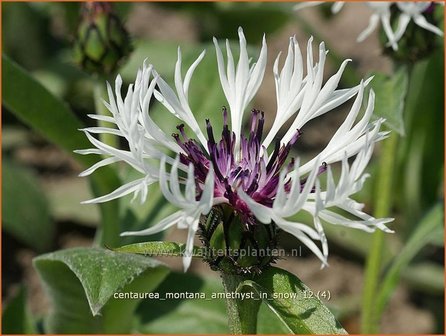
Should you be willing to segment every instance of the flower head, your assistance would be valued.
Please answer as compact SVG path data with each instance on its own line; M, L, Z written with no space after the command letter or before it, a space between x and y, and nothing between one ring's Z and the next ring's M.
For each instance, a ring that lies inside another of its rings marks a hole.
M74 55L74 60L86 71L90 73L108 74L114 71L119 64L132 50L131 42L128 33L125 29L120 19L113 11L112 4L104 2L87 2L81 5L81 17L76 34L76 39L73 47Z
M221 208L226 217L223 231L245 241L251 239L254 246L262 239L275 239L269 236L276 230L262 230L266 226L277 227L294 235L320 258L323 264L327 263L328 247L323 228L323 222L371 231L377 228L389 232L384 224L393 219L375 219L362 211L363 206L349 197L361 189L367 174L363 174L373 150L374 143L386 137L387 133L378 131L383 120L370 121L374 105L374 92L370 91L366 111L357 121L364 97L364 90L370 79L366 80L351 88L337 89L341 76L349 60L344 61L338 71L323 84L324 67L327 51L323 42L319 46L318 62L314 63L312 39L308 40L305 76L301 51L295 37L290 38L288 52L282 67L278 56L273 68L276 89L277 111L272 127L264 138L264 113L255 109L251 110L247 133L242 130L243 116L262 82L266 66L267 45L264 39L257 62L250 64L243 31L239 28L240 55L236 65L229 42L226 43L226 60L218 43L214 38L219 76L227 102L222 110L223 130L214 130L211 120L196 121L188 101L189 87L194 71L204 56L204 51L189 68L183 80L181 50L175 68L174 88L170 87L151 66L146 64L139 70L134 84L130 85L124 100L121 94L122 79L118 76L115 83L115 91L108 85L109 102L105 103L112 116L94 115L90 117L114 123L118 128L91 127L83 130L95 148L77 151L82 154L99 154L106 157L81 174L85 176L106 165L123 161L141 173L141 178L126 184L109 194L86 202L91 203L103 202L133 193L144 202L148 198L146 186L158 182L165 198L180 209L148 229L137 232L124 232L123 235L149 235L166 229L174 225L189 231L183 265L186 270L190 264L194 237L200 228L208 233L215 232L215 224L209 230L200 222L206 215L211 216L212 209ZM354 101L348 116L319 155L305 163L291 154L291 149L301 136L307 122L332 110L354 97ZM170 137L150 117L149 105L153 97L179 120L177 128ZM97 140L92 133L111 133L121 137L128 142L128 150L114 148ZM292 217L300 211L310 213L315 220L312 226L293 221ZM332 173L331 164L342 162L342 175L336 183ZM284 124L291 120L291 128L284 129ZM284 136L277 138L280 130L284 131ZM348 159L355 156L354 162L350 165ZM245 237L251 232L256 238ZM201 130L200 123L205 126L205 133ZM340 214L336 208L350 215ZM323 188L320 179L326 180Z
M357 41L361 42L371 35L380 22L388 40L388 43L394 51L398 49L398 42L403 36L410 21L413 20L415 24L422 28L432 32L443 37L443 32L433 24L429 22L423 14L429 12L436 2L402 2L380 1L364 2L373 12L370 17L368 27L358 36ZM395 8L399 15L397 27L395 31L392 29L391 20L391 8ZM321 4L324 3L321 1L312 1L299 4L295 6L296 10ZM335 14L341 10L344 4L342 1L337 1L332 6L332 12ZM445 5L442 1L438 3Z
M396 4L398 8L401 12L396 32L395 33L395 40L397 41L401 39L405 32L408 25L411 20L418 26L440 36L443 36L443 32L439 28L432 24L428 22L426 18L422 13L431 12L434 5L434 3L430 2L408 2L404 3L397 2Z

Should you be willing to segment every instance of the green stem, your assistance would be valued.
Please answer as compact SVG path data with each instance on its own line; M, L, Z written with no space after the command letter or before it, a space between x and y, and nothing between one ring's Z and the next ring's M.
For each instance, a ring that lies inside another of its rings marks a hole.
M366 265L363 295L361 329L362 333L367 334L377 333L379 329L380 317L376 310L376 299L379 279L382 267L382 255L384 243L384 233L381 231L376 231L373 235L371 248L367 258ZM398 134L392 132L389 138L382 143L382 151L379 164L379 168L377 184L375 192L375 209L374 214L376 218L389 217L394 202L393 195L393 180L395 159L398 141Z
M246 287L238 288L243 281L248 280L247 277L222 273L221 276L226 295L226 301L228 316L229 329L232 334L255 334L257 327L257 315L260 307L261 301L250 298L246 298L242 299L235 297L235 294L241 294L252 295L254 298L254 292Z
M113 201L106 202L99 205L101 216L101 225L96 232L94 240L94 244L98 246L105 246L109 248L112 248L120 246L121 240L120 235L121 231L120 224L120 204L119 200L111 200ZM105 186L98 184L94 176L92 179L91 186L93 190L95 195L103 195L110 192L110 186Z

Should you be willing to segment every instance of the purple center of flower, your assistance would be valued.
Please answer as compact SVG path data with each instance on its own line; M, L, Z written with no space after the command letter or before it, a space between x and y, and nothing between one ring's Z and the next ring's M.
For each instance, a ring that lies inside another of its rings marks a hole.
M264 122L264 113L257 110L252 110L250 121L250 131L248 137L241 134L239 158L235 157L235 134L229 130L227 118L227 110L223 107L223 128L221 140L216 143L211 124L207 118L206 123L208 139L207 143L209 154L193 139L189 139L185 133L183 124L176 127L181 134L174 133L173 137L186 154L180 154L180 161L185 165L193 164L197 182L203 183L208 173L211 162L215 173L214 197L224 197L241 216L250 224L254 224L255 220L245 202L238 197L237 190L240 188L256 202L271 208L277 192L280 173L292 146L303 133L298 129L289 142L285 145L280 145L280 141L276 141L274 151L268 158L266 149L261 146ZM294 166L294 158L291 158L286 168L289 172ZM291 182L287 180L284 190L288 191ZM324 163L318 173L322 173L327 169ZM305 184L305 179L301 183L301 189Z

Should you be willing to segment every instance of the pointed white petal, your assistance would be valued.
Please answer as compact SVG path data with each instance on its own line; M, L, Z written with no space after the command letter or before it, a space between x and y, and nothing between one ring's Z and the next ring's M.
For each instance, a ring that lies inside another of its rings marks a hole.
M123 232L122 231L121 236L140 236L151 235L165 230L174 225L180 220L183 215L183 211L178 211L165 218L155 225L149 228L139 231L129 231Z
M432 24L428 22L424 16L422 15L416 15L414 18L414 22L419 26L440 36L443 36L443 32L439 28Z
M148 180L147 178L142 178L137 180L136 180L123 185L112 192L106 195L89 200L81 202L83 204L101 203L105 202L125 196L135 191L139 188L140 188L141 183L146 183L144 184L148 185L156 181L152 180Z
M380 19L378 13L377 15L376 13L371 15L369 20L369 24L365 30L361 32L357 39L357 42L361 42L363 41L372 34L372 33L376 28L378 24Z

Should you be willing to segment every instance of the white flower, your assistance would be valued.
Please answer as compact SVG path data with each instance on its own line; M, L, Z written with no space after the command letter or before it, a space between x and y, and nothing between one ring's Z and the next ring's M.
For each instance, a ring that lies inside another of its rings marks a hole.
M368 27L358 36L357 41L361 42L371 35L371 34L376 28L380 21L391 46L394 50L398 49L395 36L390 23L390 10L391 2L381 2L377 3L373 2L367 2L366 4L373 10L373 14L370 16L369 23Z
M435 2L402 2L380 1L376 1L372 2L363 2L374 11L373 12L369 19L369 23L366 29L358 36L357 41L361 42L371 35L380 22L389 41L388 44L395 50L399 49L397 43L403 36L410 21L410 20L414 20L415 24L440 36L443 36L443 32L437 27L427 21L422 14ZM400 10L398 26L394 32L391 25L391 14L390 9L394 4ZM297 10L322 4L322 1L311 1L309 2L305 2L295 5L294 9ZM344 2L339 1L332 4L332 13L337 13L342 9ZM437 3L444 5L443 1Z
M146 186L158 182L165 198L180 209L152 227L138 232L124 232L123 235L149 235L166 229L174 225L189 230L183 268L189 268L193 241L201 216L207 215L213 206L223 204L232 208L234 214L249 226L259 222L277 226L297 237L320 258L323 264L327 263L328 247L323 228L323 222L371 231L378 229L389 231L385 226L391 219L376 219L362 212L362 205L352 200L350 196L360 190L366 176L363 172L371 156L374 143L386 137L387 133L379 131L382 119L370 123L375 97L371 90L365 114L357 121L368 79L351 88L337 89L339 81L349 60L344 61L339 70L323 84L323 78L326 53L324 42L320 44L318 62L314 63L312 52L312 39L308 40L306 75L304 71L300 48L295 38L290 39L287 57L279 72L279 56L272 69L275 77L277 108L273 125L266 138L262 138L264 115L256 110L252 110L249 133L242 132L243 115L261 85L266 66L267 45L264 39L258 60L250 65L243 31L239 28L240 56L236 65L228 42L226 46L226 62L216 39L217 69L229 109L232 132L229 128L227 110L223 110L224 123L221 140L215 140L211 122L206 120L206 133L201 130L188 101L189 87L194 71L205 55L203 51L182 78L182 61L180 49L174 75L175 88L171 88L149 64L139 70L134 84L130 85L124 100L121 94L122 79L117 77L114 90L108 85L109 102L105 103L110 112L110 116L91 115L92 118L113 123L117 128L93 127L83 130L95 148L77 151L81 154L98 154L105 158L81 174L85 176L108 164L124 162L138 171L141 177L126 184L109 194L86 202L91 203L103 202L133 193L143 202L149 199ZM298 160L288 160L291 147L298 139L307 122L335 108L356 96L350 112L341 126L318 156L301 165ZM149 108L152 97L159 101L167 110L179 119L178 133L168 137L172 130L163 130L151 119ZM96 139L93 133L112 133L128 142L128 150L114 148ZM291 217L300 211L310 212L314 219L313 227L292 221ZM342 175L336 186L332 175L330 164L342 161ZM319 182L320 178L326 178L328 187L323 190ZM283 130L284 124L291 119L291 129ZM347 159L356 155L354 163L349 167ZM275 139L281 130L285 131L283 137ZM337 209L349 214L345 216L337 213ZM274 139L275 146L270 146Z
M409 3L411 2L403 3L398 2L396 3L401 12L402 12L399 17L398 27L395 33L395 40L397 41L403 36L406 29L411 19L419 26L440 36L443 36L443 32L437 27L428 22L422 13L426 11L431 4L431 2L419 2Z

